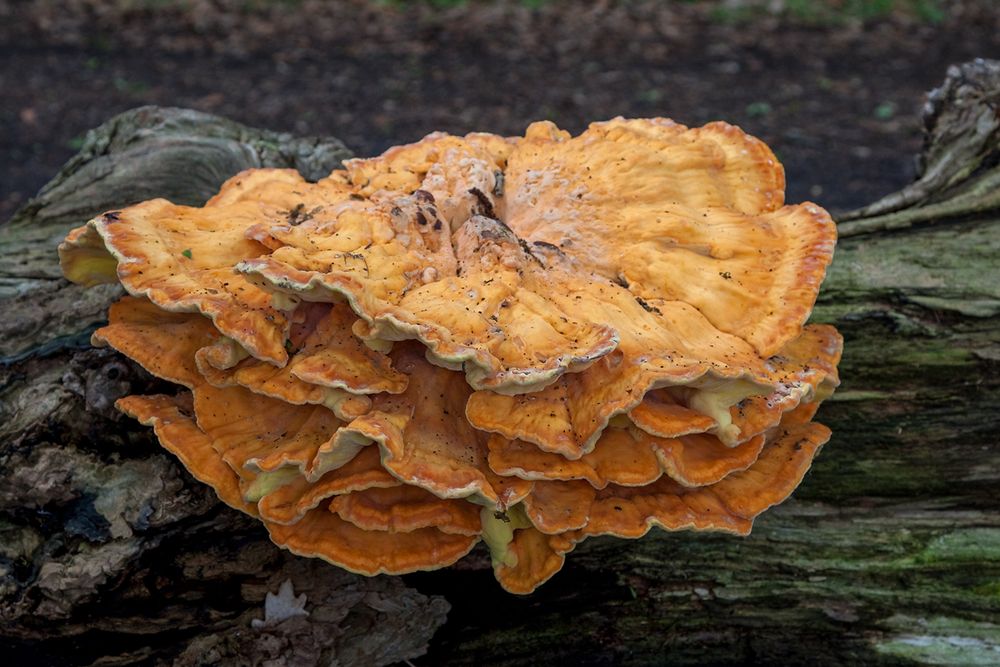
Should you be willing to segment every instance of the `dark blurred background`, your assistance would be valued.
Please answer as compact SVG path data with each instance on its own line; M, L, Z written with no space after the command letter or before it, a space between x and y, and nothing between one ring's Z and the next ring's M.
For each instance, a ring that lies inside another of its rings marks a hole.
M84 132L122 110L145 104L185 106L221 114L249 124L304 134L334 134L360 155L379 153L392 144L417 140L429 131L520 133L530 121L547 118L576 133L590 121L616 116L666 116L690 125L722 118L768 141L786 167L789 201L812 199L836 211L863 205L911 180L920 139L920 111L926 91L941 81L948 65L976 57L1000 57L1000 7L995 0L631 0L626 2L401 0L0 0L0 221L33 194L81 144Z

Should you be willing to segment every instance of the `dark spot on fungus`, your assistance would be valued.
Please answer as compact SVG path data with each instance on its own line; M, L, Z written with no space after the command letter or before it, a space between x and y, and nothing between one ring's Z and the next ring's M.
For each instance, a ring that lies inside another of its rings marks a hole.
M563 254L561 249L557 246L551 243L543 241L535 241L531 244L537 247L548 249L556 252L560 254Z
M635 299L642 308L648 312L654 313L662 316L662 312L657 308L648 304L645 300L640 297L636 296Z
M496 215L491 201L488 196L478 188L474 187L468 190L469 193L475 196L479 204L479 214L489 218L496 219Z
M496 170L494 173L494 183L493 194L498 197L504 196L505 177L504 172L500 170Z
M310 211L305 213L305 206L303 203L299 203L290 210L286 212L286 220L289 225L296 226L313 218L314 214L323 207L317 207Z

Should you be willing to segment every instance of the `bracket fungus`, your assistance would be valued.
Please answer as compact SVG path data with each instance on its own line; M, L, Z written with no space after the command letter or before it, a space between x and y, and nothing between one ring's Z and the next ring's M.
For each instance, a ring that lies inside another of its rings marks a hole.
M354 160L314 184L290 170L259 169L237 174L202 208L156 200L104 214L71 233L59 249L65 276L84 285L119 281L129 295L114 305L93 343L112 346L157 376L180 386L174 395L129 396L118 408L154 429L163 446L230 505L261 519L276 544L366 575L446 567L485 541L500 584L513 593L529 593L559 570L568 552L590 535L639 538L651 528L749 533L754 517L792 493L830 432L811 417L836 386L842 339L830 326L805 325L835 244L835 224L815 204L784 205L784 171L765 144L722 122L690 130L667 119L596 122L576 138L548 122L533 123L522 137L435 134L374 158Z

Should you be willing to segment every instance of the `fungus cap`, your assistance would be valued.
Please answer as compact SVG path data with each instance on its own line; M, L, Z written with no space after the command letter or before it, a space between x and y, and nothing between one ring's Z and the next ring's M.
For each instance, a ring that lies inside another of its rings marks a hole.
M690 129L666 119L617 119L592 125L576 138L547 122L532 124L522 137L435 134L372 158L353 160L314 184L290 170L249 170L234 177L202 208L155 200L102 215L70 233L59 252L66 276L84 285L119 281L130 294L114 305L93 343L112 346L158 377L186 388L176 395L126 396L117 406L153 429L162 444L226 503L261 519L276 544L362 574L399 573L450 566L482 539L489 549L496 578L511 593L529 593L561 568L568 553L589 536L641 537L652 527L748 533L756 516L792 493L830 432L812 420L818 405L836 388L842 340L832 326L804 325L833 251L835 229L828 215L814 204L784 205L784 172L766 145L723 122Z

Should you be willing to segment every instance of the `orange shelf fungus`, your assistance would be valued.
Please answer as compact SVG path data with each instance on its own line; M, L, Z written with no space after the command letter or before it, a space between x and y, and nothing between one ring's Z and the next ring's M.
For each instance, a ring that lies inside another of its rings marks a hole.
M102 215L70 233L59 251L65 276L83 285L118 281L129 294L111 308L108 325L94 332L93 344L111 346L160 378L179 385L176 395L124 397L117 407L152 428L164 447L226 503L261 519L277 545L369 576L447 567L484 541L500 584L513 593L529 593L560 570L569 552L591 535L639 538L651 528L749 533L755 516L790 496L830 433L812 417L837 386L842 339L831 326L805 325L833 251L837 232L827 212L813 204L784 205L784 171L765 144L722 122L690 129L663 118L595 123L576 138L547 122L533 123L522 137L435 134L377 157L353 160L315 184L288 170L258 169L236 175L202 208L154 200Z

